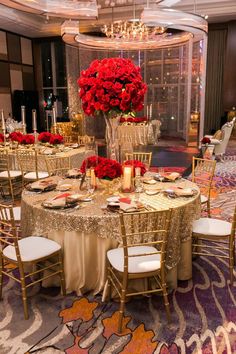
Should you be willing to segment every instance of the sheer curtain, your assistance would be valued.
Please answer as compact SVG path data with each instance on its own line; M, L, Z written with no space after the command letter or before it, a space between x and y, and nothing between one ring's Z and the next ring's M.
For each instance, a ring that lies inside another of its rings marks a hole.
M206 79L206 88L205 111L205 128L204 126L205 133L210 133L212 129L218 130L220 127L220 123L221 117L224 113L223 102L222 97L224 65L226 49L227 31L226 27L221 29L209 29L208 40L207 66Z

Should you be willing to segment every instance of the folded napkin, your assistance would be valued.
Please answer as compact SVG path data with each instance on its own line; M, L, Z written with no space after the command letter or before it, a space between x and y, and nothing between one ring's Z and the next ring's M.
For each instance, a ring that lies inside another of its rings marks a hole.
M173 181L174 181L180 177L180 174L176 172L173 172L169 174L164 174L164 176L165 178L170 180Z
M53 153L53 149L49 148L45 148L47 149L41 150L41 152L42 154L47 155L52 155Z
M67 199L70 195L70 193L65 193L58 195L53 198L51 198L47 200L43 203L45 206L53 208L60 207L65 207L67 203Z
M178 196L193 196L194 192L193 192L192 188L178 188L174 189L175 194Z
M46 180L39 180L35 182L34 182L30 185L30 189L33 190L39 190L43 191L48 189L52 189L57 186L57 184L53 179L50 179Z
M68 169L67 176L70 177L77 176L81 175L81 173L80 169L76 168L74 168L69 170Z
M124 211L125 212L132 212L141 211L139 210L143 209L143 204L139 202L132 201L131 199L127 198L121 198L119 199L120 203L120 210Z

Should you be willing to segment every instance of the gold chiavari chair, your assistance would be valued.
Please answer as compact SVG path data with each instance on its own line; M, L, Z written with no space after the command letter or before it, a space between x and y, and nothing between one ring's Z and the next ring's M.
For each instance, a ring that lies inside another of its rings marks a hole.
M56 156L45 156L45 162L47 167L47 171L50 176L54 175L58 175L61 176L66 174L71 167L71 162L70 157Z
M201 193L201 204L207 206L207 211L209 218L210 216L210 198L211 188L215 170L216 165L216 161L215 160L211 160L193 157L192 164L192 182L196 183L200 189Z
M151 164L152 154L152 152L135 152L131 153L126 153L125 158L126 156L126 160L136 160L140 161L146 165L149 168Z
M67 136L63 135L63 140L64 144L69 144L73 143L73 136Z
M193 255L197 255L209 257L215 257L218 259L220 258L229 260L230 282L233 286L233 268L235 265L235 242L236 220L236 206L234 212L232 223L218 219L208 218L201 218L197 220L193 223L193 229L192 233L193 241L192 245L193 247ZM222 253L222 251L226 251L226 253Z
M0 184L1 192L3 199L6 195L10 195L11 199L14 204L14 198L16 195L20 195L20 194L22 190L22 173L21 171L13 170L11 168L11 163L9 154L8 149L0 149Z
M17 161L21 169L21 170L23 177L23 184L32 181L45 178L49 176L48 172L44 171L39 171L38 160L38 153L36 149L35 150L31 149L25 149L19 150L18 148L17 153Z
M86 135L82 136L78 136L78 141L79 145L84 145L88 143L93 143L95 140L95 136L91 136Z
M62 255L61 246L56 242L43 237L31 236L19 239L18 238L14 221L12 207L0 204L0 287L0 298L2 298L3 276L4 275L18 282L21 286L25 320L29 318L27 302L27 289L32 286L48 278L56 275L60 275L62 293L65 295L65 286ZM30 264L34 270L26 273L24 268ZM16 267L8 267L13 264ZM19 272L14 272L17 268ZM47 270L47 274L43 272Z
M166 245L171 213L170 209L169 210L156 211L129 213L121 213L120 218L122 243L122 247L110 250L106 253L109 262L108 271L108 285L107 289L110 297L112 286L116 291L120 299L120 305L118 325L118 332L121 333L126 299L131 296L162 292L168 320L170 322L170 314L169 305L166 287L165 272ZM154 278L156 285L155 288L153 283L150 289L135 292L129 291L128 287L130 279L143 279L145 278L149 279Z

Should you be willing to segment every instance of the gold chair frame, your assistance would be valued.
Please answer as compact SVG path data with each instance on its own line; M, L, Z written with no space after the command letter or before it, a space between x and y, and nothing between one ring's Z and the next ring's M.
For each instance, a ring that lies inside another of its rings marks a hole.
M14 220L12 207L0 204L0 280L0 299L2 298L3 276L4 275L14 280L21 285L25 320L29 318L27 302L27 289L32 286L44 280L56 275L60 275L62 294L66 295L65 285L62 253L61 249L48 256L29 262L22 261L18 241L18 237ZM9 245L14 246L16 254L16 261L8 258L3 254L3 249ZM24 267L27 265L33 265L33 269L37 269L26 274ZM17 268L19 271L19 277L14 272ZM44 276L44 271L51 272L50 274ZM55 256L56 260L51 262L49 260ZM46 261L47 261L47 265L41 264ZM39 277L35 280L33 280L35 276ZM10 220L8 219L10 214ZM13 264L16 267L12 267ZM57 269L53 268L57 267Z
M14 177L10 175L11 168L10 167L10 158L9 154L8 149L0 149L0 172L5 171L7 171L7 177L0 177L0 188L3 199L5 195L4 191L5 187L7 188L11 197L13 204L15 200L15 195L21 194L22 188L22 183L23 175L15 177ZM14 192L19 192L17 193Z
M152 158L152 152L134 152L130 153L126 153L125 156L126 160L137 160L147 165L148 169L150 167Z
M223 235L219 236L199 234L192 232L193 241L192 245L193 249L192 254L195 255L211 257L215 257L229 260L230 282L232 286L233 282L233 268L235 265L235 242L236 220L236 206L235 206L233 218L232 222L231 233L228 235ZM211 253L206 251L210 251L221 250L228 251L228 255L222 255L218 253L213 252ZM217 246L215 245L211 245L202 243L201 241L217 242Z
M38 153L37 149L25 149L19 150L18 148L17 153L17 161L20 167L22 173L23 179L23 188L26 182L26 184L40 179L39 176L39 170ZM24 178L24 175L30 172L35 172L36 176L36 179L29 179Z
M87 143L91 143L95 141L95 136L84 135L82 136L78 136L78 141L79 145L83 145Z
M47 171L49 175L49 176L56 175L62 176L62 175L66 174L71 167L71 161L70 157L56 156L45 156L45 162L47 167Z
M121 333L122 329L122 323L124 314L125 304L127 297L139 295L157 293L162 292L168 321L169 323L171 318L170 313L169 304L166 287L165 272L165 263L167 239L171 214L171 210L164 210L160 211L154 211L130 213L121 213L120 218L122 245L124 253L124 269L122 273L112 267L109 261L108 272L108 286L107 288L110 300L112 286L114 287L120 299L120 306L118 324L118 333ZM160 256L160 268L157 270L138 273L129 273L128 270L129 259L132 257L143 256L143 257L152 255L159 254ZM145 278L153 278L157 284L157 288L148 290L133 292L128 292L128 284L130 279L143 279ZM128 255L128 247L144 246L148 245L156 248L156 253ZM138 238L140 241L136 242L134 238Z
M201 203L207 205L207 209L208 217L210 217L210 206L211 188L214 175L215 172L216 162L215 160L211 160L193 157L192 162L192 182L197 184L200 189L201 192L203 192L203 195L206 195L207 200Z

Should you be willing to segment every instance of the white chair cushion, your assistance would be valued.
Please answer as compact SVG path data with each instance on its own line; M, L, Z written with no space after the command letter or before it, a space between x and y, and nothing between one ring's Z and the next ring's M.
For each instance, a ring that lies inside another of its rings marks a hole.
M206 235L219 236L225 236L230 235L232 226L231 223L221 220L210 218L201 218L198 220L194 221L193 226L193 233Z
M37 179L36 172L28 172L30 173L26 173L24 176L25 179L33 179L31 180ZM38 172L38 177L39 179L48 177L50 175L46 172Z
M21 219L21 207L13 207L13 213L15 222L16 221L20 221ZM10 219L10 214L9 209L6 209L7 218Z
M209 200L208 199L206 196L202 195L200 195L201 203L205 203Z
M15 177L20 177L22 175L21 171L11 171L13 170L9 171L10 175L10 177L14 178ZM1 172L0 173L0 178L8 178L8 171L3 171Z
M23 262L29 262L34 261L41 258L46 257L61 249L61 246L56 242L43 237L31 236L30 237L26 237L18 241L20 252L21 258ZM16 261L16 258L15 247L10 245L3 250L3 254L10 259Z
M129 258L128 263L128 273L142 273L154 271L160 269L160 254L153 254L155 255L141 256L133 257ZM118 248L107 251L107 256L110 263L117 271L124 272L124 257L123 248ZM128 255L156 253L157 252L156 248L149 246L136 246L128 248Z

